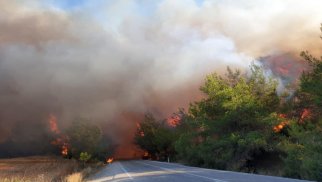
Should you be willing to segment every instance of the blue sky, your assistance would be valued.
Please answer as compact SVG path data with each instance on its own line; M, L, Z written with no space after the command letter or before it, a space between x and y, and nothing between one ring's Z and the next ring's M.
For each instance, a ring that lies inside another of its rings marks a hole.
M67 9L65 10L76 8L74 7L78 7L84 4L85 2L85 0L51 0L51 2L50 3L56 7L63 9Z
M49 3L58 8L66 10L72 10L72 9L80 7L84 5L88 5L90 6L96 4L102 4L103 2L108 4L108 1L112 3L116 1L114 0L92 0L88 1L84 0L49 0ZM154 10L154 6L160 1L156 0L150 1L148 0L144 1L132 0L141 5L145 4L144 5L142 9L144 11L149 12ZM195 0L196 4L200 6L204 1L205 0Z

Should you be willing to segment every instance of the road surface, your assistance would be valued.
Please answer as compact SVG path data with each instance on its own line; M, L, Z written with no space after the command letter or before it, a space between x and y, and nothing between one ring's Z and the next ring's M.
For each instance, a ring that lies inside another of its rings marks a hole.
M208 169L194 167L190 167L178 164L144 160L133 160L129 161L116 161L109 165L105 167L95 175L88 179L89 182L108 182L112 181L123 182L131 181L154 182L169 182L173 181L178 182L196 182L200 181L209 182L263 182L303 182L303 180L298 180L286 178L268 176L234 172Z

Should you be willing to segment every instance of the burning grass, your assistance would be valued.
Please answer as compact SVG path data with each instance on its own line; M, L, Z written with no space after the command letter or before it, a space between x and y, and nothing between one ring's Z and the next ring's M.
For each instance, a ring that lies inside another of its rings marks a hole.
M46 182L53 181L82 181L83 174L80 172L78 172L82 170L80 163L74 160L62 159L64 158L53 156L36 156L32 157L28 157L7 159L0 159L0 182L31 181L29 182L38 181Z

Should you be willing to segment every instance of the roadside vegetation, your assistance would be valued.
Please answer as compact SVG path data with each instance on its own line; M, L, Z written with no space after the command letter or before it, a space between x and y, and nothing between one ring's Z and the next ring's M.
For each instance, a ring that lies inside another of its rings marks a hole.
M64 133L64 138L63 142L58 144L62 147L65 143L67 146L67 150L66 154L62 153L63 156L81 161L84 163L92 161L105 161L107 158L112 156L114 147L108 139L110 137L103 136L103 133L100 127L94 124L92 124L90 120L82 118L76 118L72 123L66 130Z
M58 181L71 182L81 182L90 175L94 173L103 166L107 159L113 152L110 142L105 139L102 134L101 129L97 126L90 123L89 120L78 118L63 132L54 133L52 137L52 144L56 146L57 152L58 155L46 156L39 156L4 159L0 159L0 182L14 182L18 181L25 182L41 181L46 182Z
M31 157L27 157L7 159L0 159L0 182L32 182L37 181L48 182L57 181L76 182L80 182L85 177L91 173L97 168L96 164L92 164L84 168L81 165L81 163L75 160L64 159L60 157L56 156L35 156Z
M277 94L277 88L278 82L272 78L266 76L262 68L254 64L250 66L251 73L243 74L237 70L227 69L227 74L223 76L214 73L206 77L204 85L200 89L205 95L204 99L191 104L187 111L182 109L174 115L179 120L174 127L167 123L167 119L158 121L151 114L147 114L144 120L140 123L135 138L135 143L147 152L152 159L165 160L169 158L189 165L220 169L291 177L295 178L322 181L322 59L315 58L307 52L302 52L301 57L310 64L310 69L302 74L299 80L298 88L295 88L295 93L289 93Z

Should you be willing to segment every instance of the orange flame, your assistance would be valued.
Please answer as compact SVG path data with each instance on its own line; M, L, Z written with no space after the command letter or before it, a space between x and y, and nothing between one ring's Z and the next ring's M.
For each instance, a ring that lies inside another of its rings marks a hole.
M283 121L277 125L273 127L273 131L276 133L278 133L282 131L285 126L289 124L290 123L286 120ZM286 114L279 114L278 117L282 119L286 119Z
M66 136L62 136L58 138L57 138L53 141L50 143L53 145L58 146L60 147L60 151L62 156L67 156L68 154L69 145L68 142L68 138Z
M148 155L150 154L146 151L145 151L143 156L146 157L150 156Z
M278 115L279 117L280 118L286 119L286 114L280 114Z
M137 122L136 125L138 131L140 136L143 137L145 136L144 131L141 130L141 126L140 123Z
M141 129L141 126L139 122L136 122L136 125L137 129Z
M61 149L61 153L63 156L67 156L68 154L68 147L67 143L64 143L64 145L62 145Z
M283 129L286 124L286 123L283 122L273 127L274 132L278 133L279 132Z
M53 133L57 135L57 138L50 143L53 145L58 146L60 147L60 151L62 156L67 156L68 154L68 150L69 146L68 141L68 137L65 135L61 134L61 133L58 127L57 122L57 118L52 114L50 114L48 120L50 129Z
M175 115L167 119L167 121L168 125L172 127L176 127L179 123L180 125L181 117L179 115Z
M50 143L53 145L61 145L63 143L63 139L61 138L57 138Z
M307 108L303 109L303 110L300 117L299 122L300 123L304 123L304 121L305 119L310 117L311 115L311 111L308 109Z
M60 133L60 131L57 124L57 118L52 114L49 115L49 119L48 122L49 120L50 129L53 133L58 134Z
M111 163L115 160L114 159L112 156L111 158L107 158L106 161L109 165Z

